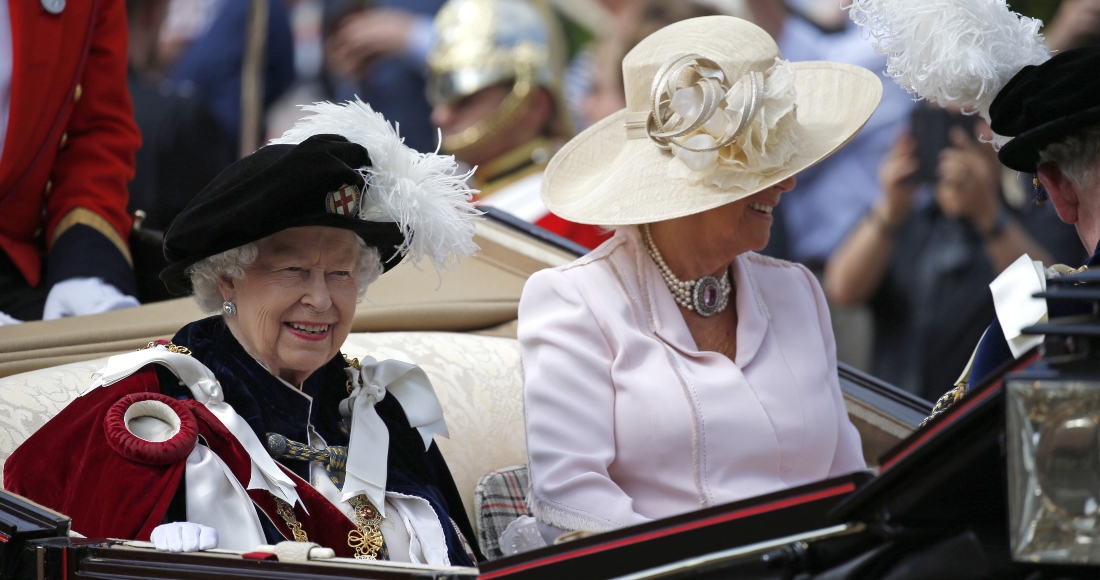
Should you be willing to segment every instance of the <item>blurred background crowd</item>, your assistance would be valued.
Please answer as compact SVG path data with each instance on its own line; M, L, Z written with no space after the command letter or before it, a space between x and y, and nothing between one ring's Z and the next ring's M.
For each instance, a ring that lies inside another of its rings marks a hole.
M819 276L832 307L839 359L931 401L952 387L995 311L987 284L1024 252L1043 263L1078 265L1087 257L1072 227L1059 222L1051 206L1032 203L1032 178L1002 168L991 146L979 139L989 129L981 119L916 102L884 75L886 57L876 54L835 0L369 0L126 0L129 31L129 88L142 141L130 190L129 210L144 212L143 230L164 230L184 205L225 166L290 127L302 114L299 104L360 98L398 125L408 145L422 151L444 150L471 167L483 207L495 207L591 249L609 235L600 229L566 222L546 211L538 197L540 171L560 146L588 126L606 121L626 105L620 64L626 52L653 31L684 18L726 13L751 20L774 36L784 57L792 61L827 60L858 64L882 75L883 102L862 132L838 154L799 175L797 187L782 198L767 254L805 264ZM1009 0L1013 10L1042 19L1049 48L1057 51L1097 42L1100 32L1100 0ZM143 301L161 297L146 290Z

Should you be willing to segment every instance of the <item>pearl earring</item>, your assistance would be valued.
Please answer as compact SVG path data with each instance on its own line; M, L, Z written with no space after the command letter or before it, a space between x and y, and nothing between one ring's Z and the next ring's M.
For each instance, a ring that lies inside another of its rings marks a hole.
M237 310L235 304L231 301L225 301L222 306L222 308L224 315L231 317L235 316L237 314Z

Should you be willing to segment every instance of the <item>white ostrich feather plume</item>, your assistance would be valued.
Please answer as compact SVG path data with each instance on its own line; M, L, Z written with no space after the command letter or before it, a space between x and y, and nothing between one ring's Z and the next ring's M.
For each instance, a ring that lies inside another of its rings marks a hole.
M1003 86L1024 66L1041 64L1050 58L1039 31L1042 22L1010 11L1005 0L851 0L847 6L850 16L872 39L876 50L889 58L887 72L903 89L944 107L953 101L969 113L979 112L987 119L989 106Z
M418 152L405 145L397 130L379 113L357 98L344 104L325 102L302 106L303 111L311 113L269 144L298 144L315 135L336 134L365 147L373 165L357 169L366 182L358 216L366 221L396 221L406 239L398 249L400 254L406 254L417 265L423 256L429 257L437 269L454 267L459 257L472 255L478 248L473 239L476 218L482 214L471 203L474 191L466 185L470 174L461 172L453 156Z

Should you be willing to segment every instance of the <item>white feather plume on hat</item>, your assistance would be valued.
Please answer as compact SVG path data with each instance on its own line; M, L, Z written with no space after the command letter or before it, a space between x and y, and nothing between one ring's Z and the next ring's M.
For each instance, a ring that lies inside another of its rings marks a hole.
M1041 64L1050 58L1039 30L1043 22L1011 12L1005 0L851 0L847 8L852 19L872 38L876 51L889 57L887 72L903 89L942 106L954 102L970 113L979 112L987 121L989 106L1003 86L1024 66Z
M405 239L397 254L407 254L415 265L427 255L438 268L453 268L459 257L473 255L479 247L473 241L476 218L482 214L471 203L474 191L466 185L470 174L461 172L453 156L419 152L405 145L397 130L379 113L357 98L344 104L322 102L301 106L304 111L311 113L269 144L298 144L315 135L336 134L364 147L370 156L372 166L358 169L366 183L359 209L359 218L370 221L391 221L397 223Z

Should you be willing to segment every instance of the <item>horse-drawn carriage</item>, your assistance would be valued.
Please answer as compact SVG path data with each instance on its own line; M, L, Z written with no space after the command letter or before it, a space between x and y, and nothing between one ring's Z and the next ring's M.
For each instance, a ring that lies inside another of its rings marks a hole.
M438 440L483 545L498 557L477 568L445 568L336 559L295 562L248 559L226 549L181 555L158 552L143 543L72 536L68 519L8 493L0 497L0 562L5 577L48 578L348 578L777 577L868 577L902 571L905 577L977 577L1005 570L1021 573L1009 555L1008 528L1003 382L997 379L977 388L960 404L918 431L932 405L842 364L840 380L850 418L861 433L866 460L878 473L861 473L602 534L576 534L571 541L499 558L499 524L489 516L503 500L485 491L493 477L514 477L526 459L522 402L522 376L514 325L523 282L535 271L572 261L578 249L496 213L478 227L479 255L463 261L452 276L403 264L374 284L358 311L344 354L404 360L421 366L432 380L445 410L452 437ZM6 458L18 445L83 391L107 356L140 348L203 316L190 299L182 298L102 315L0 328L0 458ZM1085 568L1027 568L1028 573L1079 575ZM506 502L521 514L525 489L518 484ZM437 287L435 292L405 292L405 288Z

